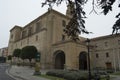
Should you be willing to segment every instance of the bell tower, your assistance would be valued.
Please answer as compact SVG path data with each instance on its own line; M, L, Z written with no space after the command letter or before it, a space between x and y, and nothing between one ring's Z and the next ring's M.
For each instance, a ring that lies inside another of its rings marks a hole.
M21 35L22 27L16 25L16 26L13 27L10 31L10 36L8 46L8 55L12 55L15 48L14 45L15 42L21 39Z

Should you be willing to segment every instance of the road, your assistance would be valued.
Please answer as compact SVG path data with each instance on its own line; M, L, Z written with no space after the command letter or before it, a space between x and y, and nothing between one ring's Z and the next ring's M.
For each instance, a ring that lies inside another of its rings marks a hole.
M8 67L8 65L4 63L0 63L0 80L16 80L12 78L6 74L6 70Z

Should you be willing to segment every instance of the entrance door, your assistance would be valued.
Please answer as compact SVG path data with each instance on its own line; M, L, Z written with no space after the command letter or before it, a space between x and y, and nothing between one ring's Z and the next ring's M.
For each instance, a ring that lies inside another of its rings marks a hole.
M82 70L87 70L87 53L85 52L81 52L79 56L79 69Z
M62 52L56 53L55 60L55 69L64 69L65 60L65 56L64 52L60 51Z
M112 69L112 65L111 62L107 62L106 65L107 70L108 69Z

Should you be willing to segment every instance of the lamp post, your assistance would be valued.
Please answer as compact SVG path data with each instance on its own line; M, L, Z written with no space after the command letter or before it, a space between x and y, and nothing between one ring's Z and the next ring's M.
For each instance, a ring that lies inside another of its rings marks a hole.
M90 61L90 50L89 45L90 41L87 37L86 43L88 52L88 70L89 76L88 80L91 80L91 74Z

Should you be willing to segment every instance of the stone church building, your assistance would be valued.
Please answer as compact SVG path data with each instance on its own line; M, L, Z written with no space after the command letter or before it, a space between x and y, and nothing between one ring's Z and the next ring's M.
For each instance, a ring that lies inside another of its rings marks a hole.
M26 25L22 27L17 25L13 27L10 31L10 35L8 49L8 54L11 56L15 48L22 48L29 45L35 46L37 49L41 54L40 64L42 69L63 69L65 65L67 69L81 69L85 70L88 69L88 60L87 55L88 49L86 43L86 38L80 37L80 41L79 42L75 42L70 39L64 34L63 30L70 19L70 13L69 8L66 13L66 15L63 14L54 10L49 10L44 14L40 16L31 22ZM120 36L119 34L117 35L111 35L90 39L90 57L91 67L92 69L98 67L107 68L105 69L110 68L116 70L120 69Z

